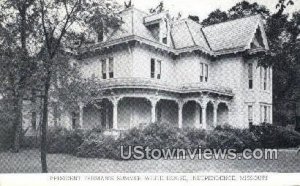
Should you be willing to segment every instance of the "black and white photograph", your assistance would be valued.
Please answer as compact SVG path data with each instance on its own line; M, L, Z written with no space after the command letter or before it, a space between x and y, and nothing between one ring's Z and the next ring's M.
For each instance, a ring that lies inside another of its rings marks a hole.
M264 173L300 173L300 0L294 0L105 0L0 0L0 175L27 173L54 173L50 180L71 180L77 177L64 177L59 173L120 173L124 174L207 173L257 174ZM226 180L230 177L200 177L192 176L193 180ZM267 176L239 176L238 180L265 180ZM172 177L173 181L189 179L185 177Z

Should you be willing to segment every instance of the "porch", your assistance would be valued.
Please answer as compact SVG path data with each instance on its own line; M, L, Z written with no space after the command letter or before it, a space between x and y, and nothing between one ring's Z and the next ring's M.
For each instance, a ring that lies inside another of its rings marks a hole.
M190 98L181 98L161 96L148 96L143 95L139 96L133 93L133 95L119 96L112 96L104 97L91 104L86 105L80 104L79 109L78 123L80 128L91 128L100 127L105 129L124 130L139 126L141 124L145 124L157 122L162 123L169 123L180 128L191 127L200 128L209 130L212 129L218 125L222 125L229 122L230 108L230 100L226 98L207 96L197 96Z

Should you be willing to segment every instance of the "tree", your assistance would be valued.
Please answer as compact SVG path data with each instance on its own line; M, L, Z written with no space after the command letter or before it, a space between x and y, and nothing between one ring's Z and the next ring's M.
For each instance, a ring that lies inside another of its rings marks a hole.
M189 14L188 18L198 23L200 22L200 20L198 16L190 15Z
M247 16L259 14L263 16L264 17L268 17L270 14L270 12L266 7L255 2L256 3L250 3L247 1L243 1L238 3L237 4L228 10L228 13L229 19L234 19L241 18Z
M227 21L229 18L226 12L219 10L221 9L216 9L215 11L211 12L208 16L208 18L204 19L201 24L204 26L206 26L222 22Z
M32 26L36 19L37 15L36 11L32 11L36 0L26 0L22 1L12 0L6 0L0 5L2 10L4 10L1 15L2 19L1 24L2 29L0 36L5 46L2 57L7 59L1 61L2 65L1 72L1 85L3 94L9 94L12 101L14 118L13 124L14 128L14 141L13 148L14 152L19 152L20 146L20 138L22 131L22 118L23 98L24 94L28 89L30 87L32 70L34 70L34 62L32 58L31 51L29 51L29 43L28 39L35 34L35 28ZM34 40L30 40L31 44Z
M222 11L219 9L217 9L209 14L207 18L202 21L202 25L207 26L213 24L220 23L229 20L233 20L239 18L241 18L247 16L259 14L267 18L270 14L270 11L264 6L260 5L256 3L250 3L247 1L241 1L227 11Z
M83 29L90 23L92 23L96 16L100 16L102 22L107 22L114 26L119 24L120 22L115 14L118 7L118 5L109 1L101 1L99 2L95 0L86 1L76 0L59 0L53 1L39 0L38 12L40 12L41 32L43 37L44 47L44 52L41 61L41 65L44 69L42 77L42 87L43 102L41 134L41 154L42 172L47 172L47 163L46 159L47 149L47 129L48 117L49 93L53 82L53 78L56 73L55 68L63 63L69 63L69 60L61 60L61 55L71 41L77 40L79 35L89 37L87 29ZM104 23L99 25L92 25L96 28L103 27ZM81 31L76 30L76 26L80 26Z
M164 7L164 3L162 0L157 7L153 8L152 8L148 11L153 14L156 13L157 14L163 12L165 10Z

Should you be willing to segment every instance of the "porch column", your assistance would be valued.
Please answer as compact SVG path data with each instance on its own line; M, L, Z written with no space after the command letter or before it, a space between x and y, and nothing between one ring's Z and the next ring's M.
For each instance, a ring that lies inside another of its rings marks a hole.
M195 110L195 120L194 124L196 128L200 128L200 114L201 110L200 112L200 107L198 103L196 101Z
M179 101L178 104L178 127L181 128L182 128L182 114L183 106L183 102Z
M114 130L118 129L118 104L119 100L118 98L114 98L112 101L113 105L113 129L116 129Z
M79 128L83 128L83 109L84 105L81 101L81 103L79 103Z
M156 116L156 107L158 101L160 101L156 98L150 98L151 106L151 123L155 123L157 119Z
M217 125L217 112L218 104L214 104L213 113L213 124L215 128Z
M202 123L203 129L207 129L206 114L206 109L207 105L206 104L201 107L202 115Z

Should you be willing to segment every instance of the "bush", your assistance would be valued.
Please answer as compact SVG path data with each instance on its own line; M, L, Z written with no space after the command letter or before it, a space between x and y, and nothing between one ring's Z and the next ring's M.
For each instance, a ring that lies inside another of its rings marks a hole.
M40 147L40 138L37 136L24 136L21 144L21 147L27 149L35 149Z
M76 154L77 150L78 147L83 143L84 139L84 131L76 129L77 130L68 130L64 128L60 128L56 127L50 129L47 136L47 144L48 152L51 153L59 153Z
M96 131L92 131L85 139L78 149L77 156L95 158L121 159L121 146L123 146L126 153L129 147L140 146L144 148L148 147L151 149L189 149L193 150L201 148L220 149L235 149L237 153L245 149L266 148L280 148L295 147L300 144L300 134L294 131L288 130L282 127L278 127L269 125L263 125L259 127L255 126L252 131L248 129L238 129L227 125L223 126L217 126L213 131L207 132L208 131L193 128L179 129L171 125L154 123L149 125L143 126L126 131L117 140L110 136L106 136Z
M261 144L257 136L252 132L248 129L240 129L227 125L223 125L225 126L217 126L213 131L208 134L207 140L208 148L227 149L236 149L237 152L240 152L245 149L251 149L260 148Z
M138 128L134 128L126 132L119 138L115 140L112 137L100 135L102 134L93 133L89 136L79 148L77 155L81 157L84 157L121 159L121 146L123 146L125 150L129 148L130 145L132 147L137 146L148 147L151 149L174 149L181 148L186 149L190 148L190 142L188 138L178 128L168 124L159 124L156 123Z
M285 148L296 147L300 145L300 133L296 132L297 131L290 130L284 127L272 125L270 124L264 123L259 126L256 126L252 129L254 133L257 137L258 139L261 143L262 148Z
M191 149L195 149L199 148L204 149L207 147L206 139L207 135L207 132L205 130L193 128L187 128L183 130L184 134L184 136L186 136L190 142L190 147Z
M6 124L8 125L4 125L2 122L0 125L0 151L5 151L11 148L13 144L14 136L14 131L12 125Z
M226 131L215 130L209 133L208 132L207 141L207 148L212 149L236 149L238 153L239 152L243 150L245 146L242 140L236 135L232 132Z
M113 152L114 147L113 147L115 140L113 137L109 136L104 136L102 133L92 132L84 141L78 148L76 155L80 157L99 158L109 158L109 159L113 158Z

